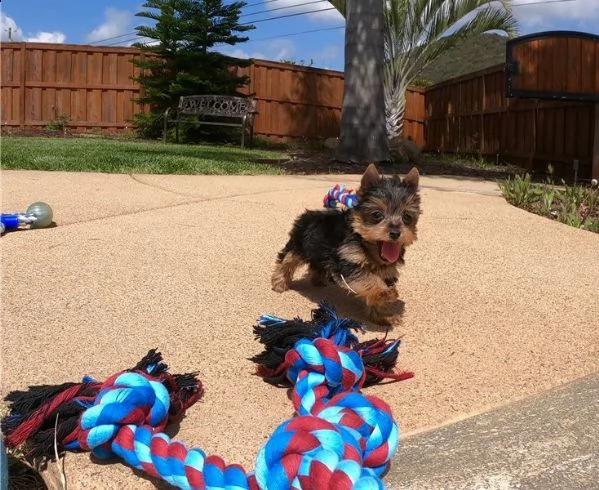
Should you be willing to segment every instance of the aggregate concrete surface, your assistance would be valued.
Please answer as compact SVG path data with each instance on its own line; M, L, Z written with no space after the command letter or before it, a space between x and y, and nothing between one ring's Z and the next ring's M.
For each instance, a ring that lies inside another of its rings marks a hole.
M315 289L299 277L294 289L280 295L270 289L270 276L276 253L284 244L293 219L306 208L320 208L324 194L336 182L356 187L360 176L175 176L19 171L2 171L2 212L24 211L35 200L52 205L56 227L7 233L0 240L2 258L2 393L35 384L77 381L86 373L101 379L135 364L151 348L158 347L173 372L199 371L206 390L204 398L187 412L176 438L252 470L258 449L280 423L293 415L286 390L274 388L253 375L254 366L246 359L261 350L251 331L260 313L308 318L317 301L328 298L342 315L364 320L362 307L350 296L333 288ZM398 287L405 308L401 325L388 335L402 337L398 367L416 372L414 379L367 388L367 392L389 402L407 445L419 433L531 396L598 371L599 264L599 235L563 225L507 205L494 183L467 179L421 177L422 211L418 240L407 252ZM157 484L119 463L97 464L86 454L67 454L65 466L69 489L152 489ZM400 488L411 473L402 476L401 448L389 475L389 488ZM382 328L368 324L367 338L385 335Z
M599 453L597 449L599 438L599 374L593 374L549 391L423 434L404 439L395 458L396 463L385 479L390 488L405 490L515 489L524 490L546 490L550 489L589 490L599 488Z

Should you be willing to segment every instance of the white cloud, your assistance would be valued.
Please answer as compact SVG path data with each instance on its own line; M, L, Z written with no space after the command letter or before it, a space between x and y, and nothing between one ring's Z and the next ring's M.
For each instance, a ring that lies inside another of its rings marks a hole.
M294 62L301 64L310 65L312 61L314 66L328 69L343 70L343 51L341 46L331 44L323 46L321 50L312 53L299 49L297 45L291 40L284 38L279 38L266 41L254 42L247 43L254 49L247 49L246 45L239 45L243 47L221 47L216 50L229 56L242 59L246 59L250 58L268 60L278 62L285 60Z
M262 42L252 43L254 46L257 45L253 50L246 50L240 47L224 47L216 50L231 57L245 59L251 58L277 61L284 59L292 59L296 49L295 45L291 40L280 38Z
M88 42L95 42L129 33L132 31L130 25L133 19L133 15L130 11L120 10L109 6L104 13L104 21L90 32L87 34L86 38Z
M258 59L267 59L268 57L264 54L258 51L250 52L245 51L240 48L236 48L232 50L222 51L220 52L234 58L243 59L255 58Z
M7 16L4 12L0 12L0 39L4 41L10 40L15 41L37 42L44 43L64 43L66 39L66 35L64 33L57 31L52 32L40 31L34 34L24 35L22 30L12 18Z
M338 11L327 1L320 1L317 3L310 3L318 0L309 0L309 2L299 2L296 0L278 0L275 2L271 2L267 4L268 8L272 11L270 16L275 17L296 14L303 14L296 17L301 18L306 18L317 21L344 21L344 19ZM258 14L246 20L251 23L251 19L256 19L260 16ZM302 15L306 12L313 12L313 13Z
M65 34L61 32L38 32L36 35L27 39L28 42L51 43L64 43L66 38Z
M293 57L296 51L294 43L291 40L279 38L280 39L275 39L270 42L269 45L272 50L273 55L271 59L275 60L285 59L289 59Z
M317 55L318 58L322 60L334 60L339 57L340 53L339 47L334 45L328 45L330 46L325 46Z
M158 40L145 37L135 37L135 38L123 44L123 45L127 46L131 46L134 44L142 44L150 46L155 46L159 44L161 42Z
M573 29L572 23L576 24L579 29L596 33L599 32L599 2L596 0L576 0L548 3L541 3L534 5L540 0L526 0L515 3L513 10L514 14L520 23L522 33L531 33L536 31L566 29L567 30ZM565 23L568 23L568 27L563 27ZM531 5L524 5L527 3L531 3Z
M0 12L0 39L4 41L11 39L14 41L22 41L24 38L22 31L17 25L15 21L11 18L7 16L4 12Z

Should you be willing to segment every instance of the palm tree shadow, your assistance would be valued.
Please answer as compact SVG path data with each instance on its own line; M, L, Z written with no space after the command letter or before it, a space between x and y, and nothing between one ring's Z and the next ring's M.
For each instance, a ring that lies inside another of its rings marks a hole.
M374 323L368 318L364 304L361 300L352 295L335 285L319 286L314 286L308 278L304 277L294 281L291 285L290 289L298 293L313 302L318 303L324 300L334 307L339 316L353 319L362 323L368 331L381 332L385 332L392 331L394 327ZM389 306L389 312L402 317L405 310L405 303L398 299L394 304Z

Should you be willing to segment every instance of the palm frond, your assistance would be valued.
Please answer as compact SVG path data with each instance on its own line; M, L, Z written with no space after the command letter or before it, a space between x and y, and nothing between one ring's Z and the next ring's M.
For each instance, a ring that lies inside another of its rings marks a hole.
M400 127L405 105L405 91L410 82L418 78L424 69L433 62L443 53L460 42L490 31L499 31L511 36L518 34L518 24L512 13L510 0L386 0L385 24L385 95L389 122L388 126Z
M347 0L329 0L329 3L339 11L344 18L346 17L347 7Z

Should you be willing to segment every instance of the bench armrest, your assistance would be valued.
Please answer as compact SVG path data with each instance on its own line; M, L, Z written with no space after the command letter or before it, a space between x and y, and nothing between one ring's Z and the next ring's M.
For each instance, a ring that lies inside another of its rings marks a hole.
M176 117L178 117L179 113L178 115L179 111L178 108L168 107L165 111L163 115L165 119L172 115L173 115Z

